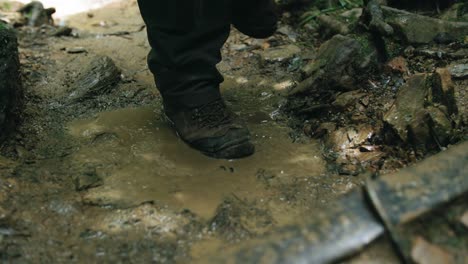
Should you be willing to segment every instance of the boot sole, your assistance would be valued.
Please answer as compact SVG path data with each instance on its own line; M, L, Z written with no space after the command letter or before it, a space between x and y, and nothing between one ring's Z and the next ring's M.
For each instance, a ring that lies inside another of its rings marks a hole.
M198 151L207 156L218 159L235 159L244 158L253 155L255 152L255 146L251 143L249 139L242 140L238 142L235 142L226 146L224 146L216 152L210 152L202 150L197 148L189 142L182 138L175 128L174 122L164 113L164 117L174 131L178 138L179 138L192 148Z

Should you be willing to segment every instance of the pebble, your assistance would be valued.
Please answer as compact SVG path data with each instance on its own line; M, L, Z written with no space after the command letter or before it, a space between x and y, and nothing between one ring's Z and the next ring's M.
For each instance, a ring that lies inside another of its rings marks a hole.
M85 53L88 51L83 47L71 47L73 48L68 48L66 49L67 53L74 54Z
M430 243L421 237L417 237L414 242L412 248L411 255L412 259L415 263L424 264L446 263L447 264L451 263L455 263L454 258L447 252L443 249L435 245Z
M468 211L466 211L461 218L462 225L463 224L464 224L466 228L467 227L468 229Z
M459 79L464 79L468 77L468 64L456 64L458 65L453 65L449 67L449 70L452 76L453 77Z

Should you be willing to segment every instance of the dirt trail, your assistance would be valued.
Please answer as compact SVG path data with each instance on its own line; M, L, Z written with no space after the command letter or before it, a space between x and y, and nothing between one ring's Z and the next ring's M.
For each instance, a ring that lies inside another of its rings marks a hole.
M320 142L303 137L291 137L293 130L288 127L288 119L277 110L284 104L281 88L291 80L287 67L276 64L264 65L253 53L240 51L246 38L234 30L223 52L225 59L220 67L226 79L222 89L228 104L245 119L251 129L258 153L248 159L227 161L210 159L187 147L170 129L161 117L161 102L146 64L146 58L149 48L135 1L126 1L93 11L92 16L84 13L70 17L69 24L79 31L79 38L48 38L39 33L21 36L21 52L27 99L23 122L18 136L3 152L11 154L0 158L0 174L11 176L0 178L0 200L8 214L8 223L15 223L8 229L0 228L0 259L23 263L52 262L145 262L170 263L194 260L291 223L300 222L314 215L314 211L362 184L366 176L341 176L330 172L324 159ZM122 82L109 93L79 103L67 104L71 84L80 70L96 56L110 56L122 71ZM386 259L386 263L398 263L386 241L381 241L351 262L356 263L371 263L376 256ZM67 53L66 49L84 47L87 52L76 54ZM247 40L256 45L265 45L263 41Z

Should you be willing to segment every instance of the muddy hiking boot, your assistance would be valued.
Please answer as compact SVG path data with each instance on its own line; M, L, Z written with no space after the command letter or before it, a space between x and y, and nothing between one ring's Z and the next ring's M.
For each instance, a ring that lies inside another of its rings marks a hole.
M190 146L208 156L220 159L233 159L246 157L252 155L255 150L254 146L250 141L250 134L247 128L242 124L234 113L228 109L222 99L217 100L202 106L194 108L180 110L165 104L164 109L165 115L168 121L176 131L179 137L183 140Z

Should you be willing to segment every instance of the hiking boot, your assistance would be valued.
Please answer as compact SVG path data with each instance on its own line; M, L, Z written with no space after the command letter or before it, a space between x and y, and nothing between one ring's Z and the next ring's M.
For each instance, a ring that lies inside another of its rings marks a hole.
M233 25L241 32L253 38L266 38L272 36L276 30L278 18L276 5L273 0L237 0L233 2L234 7L233 10Z
M181 139L185 141L188 145L208 156L220 159L233 159L245 157L252 155L255 149L253 144L250 141L250 134L247 128L239 121L237 116L231 111L226 106L222 98L199 107L188 109L177 109L165 104L164 109L166 117Z

